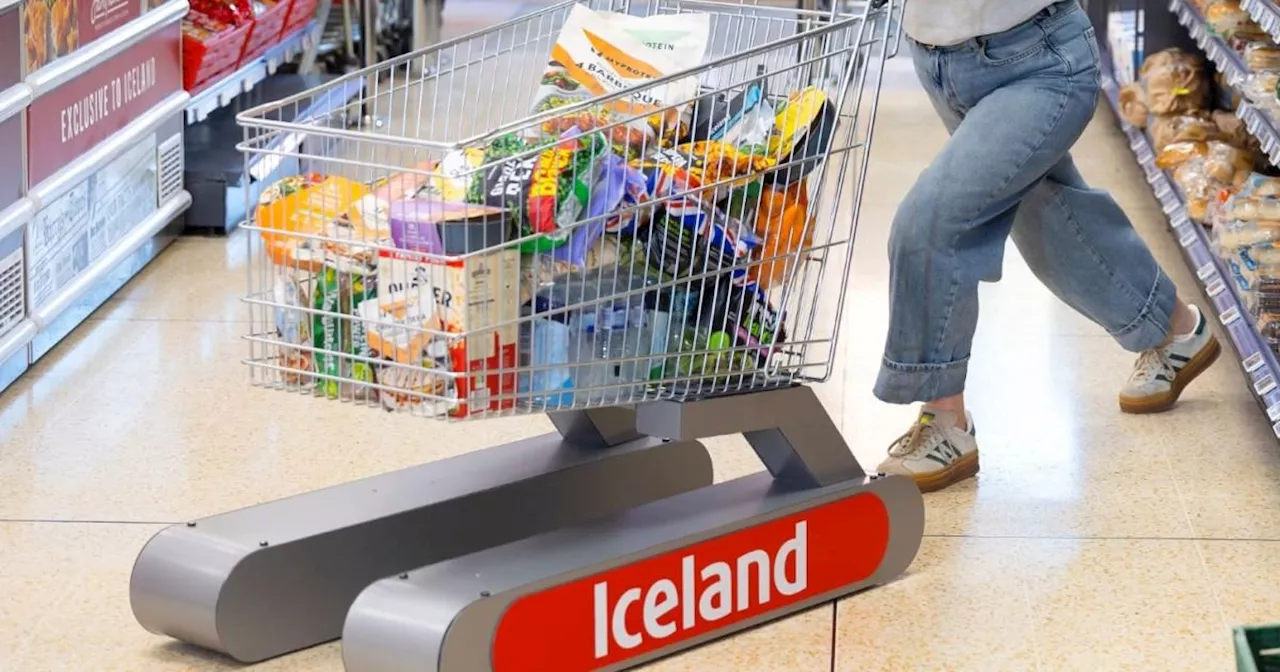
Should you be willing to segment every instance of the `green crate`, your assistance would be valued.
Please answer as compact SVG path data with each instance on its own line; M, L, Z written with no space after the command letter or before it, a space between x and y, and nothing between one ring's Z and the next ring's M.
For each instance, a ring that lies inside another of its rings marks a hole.
M1272 625L1237 627L1233 629L1233 637L1236 654L1238 672L1280 672L1280 624Z

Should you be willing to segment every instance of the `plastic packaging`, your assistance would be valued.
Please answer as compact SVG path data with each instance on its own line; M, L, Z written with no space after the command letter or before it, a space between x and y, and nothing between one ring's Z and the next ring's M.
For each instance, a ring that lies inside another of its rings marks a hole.
M1121 115L1128 123L1137 128L1145 128L1147 124L1149 113L1145 98L1145 91L1142 84L1138 82L1131 82L1121 87L1118 98Z
M1268 38L1263 41L1252 41L1244 49L1244 58L1249 69L1253 72L1280 69L1280 48Z
M1176 49L1170 49L1155 53L1147 58L1141 69L1141 80L1145 85L1147 106L1153 114L1160 115L1180 114L1206 108L1208 104L1210 86L1204 63L1201 58Z
M679 72L690 64L701 63L709 43L711 15L703 13L661 14L642 18L623 13L594 11L581 3L573 6L557 37L536 95L535 113L613 93ZM697 78L684 78L656 88L651 87L636 95L625 95L606 104L600 112L619 119L639 118L620 128L631 134L626 137L628 145L657 140L646 115L692 99L697 95ZM678 107L663 112L671 125L677 121L680 111Z
M1164 170L1174 169L1192 159L1198 157L1204 157L1208 152L1208 145L1203 142L1178 142L1166 146L1155 156L1155 162L1158 167Z
M1252 153L1244 149L1222 142L1215 141L1207 143L1207 152L1205 156L1204 168L1208 177L1225 185L1235 184L1237 174L1248 175L1254 166L1254 157Z
M1196 112L1187 114L1152 118L1148 126L1154 149L1158 152L1170 145L1181 142L1201 142L1218 139L1220 131L1208 114L1203 112Z
M1220 0L1208 6L1205 10L1205 22L1212 31L1219 36L1228 39L1239 36L1265 37L1265 33L1243 8L1237 0Z

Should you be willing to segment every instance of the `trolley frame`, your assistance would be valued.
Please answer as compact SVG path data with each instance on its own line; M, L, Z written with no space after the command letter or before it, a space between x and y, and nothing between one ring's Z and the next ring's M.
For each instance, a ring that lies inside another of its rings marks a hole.
M148 629L252 663L342 637L345 667L362 672L558 669L564 671L626 669L893 579L906 570L919 550L924 528L923 499L909 478L865 474L811 388L797 383L706 396L630 399L631 404L549 412L557 432L178 525L160 531L141 551L131 578L130 595L136 619ZM741 433L767 469L759 473L716 484L703 439ZM885 27L882 57L897 51Z

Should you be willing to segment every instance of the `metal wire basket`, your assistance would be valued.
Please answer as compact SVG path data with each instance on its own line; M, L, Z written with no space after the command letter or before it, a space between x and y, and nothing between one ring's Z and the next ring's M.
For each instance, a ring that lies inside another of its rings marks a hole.
M303 94L243 112L245 165L265 174L287 161L299 176L268 187L247 207L251 266L247 300L251 314L249 363L255 384L431 417L459 419L693 398L824 380L831 374L884 59L895 51L898 4L876 0L837 14L719 0L596 1L563 3L368 69ZM625 82L565 52L557 37L584 7L638 17L672 15L707 29L702 62L665 70L586 30L592 52ZM355 84L365 87L345 111L327 117L297 117L312 99ZM344 123L357 110L382 120L379 127L356 130ZM426 76L418 75L425 60L446 65Z

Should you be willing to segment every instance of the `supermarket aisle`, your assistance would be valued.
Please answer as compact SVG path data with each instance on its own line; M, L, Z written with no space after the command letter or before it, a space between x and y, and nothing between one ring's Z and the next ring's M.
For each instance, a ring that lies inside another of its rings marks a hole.
M1120 416L1114 397L1132 358L1039 287L1011 249L1004 283L984 287L984 318L975 354L970 393L982 440L984 470L977 481L928 497L928 537L912 571L897 583L654 665L659 671L821 672L861 672L919 670L1225 670L1231 668L1229 625L1275 619L1280 590L1271 578L1280 556L1280 448L1227 358L1198 382L1174 414L1151 419ZM252 389L240 361L246 312L238 303L245 276L246 240L241 234L228 239L187 239L178 243L0 400L0 613L0 670L216 671L238 666L144 633L128 613L128 569L145 540L164 525L431 460L550 429L540 417L447 425ZM884 250L893 208L945 136L902 63L895 63L882 107L844 326L842 364L821 394L865 465L874 466L885 444L905 428L912 411L880 405L870 395L886 319ZM1113 190L1183 288L1193 287L1145 184L1105 109L1077 149L1078 162L1090 180ZM341 670L338 646L327 645L252 668L273 671ZM718 478L731 478L760 467L741 440L713 441Z

